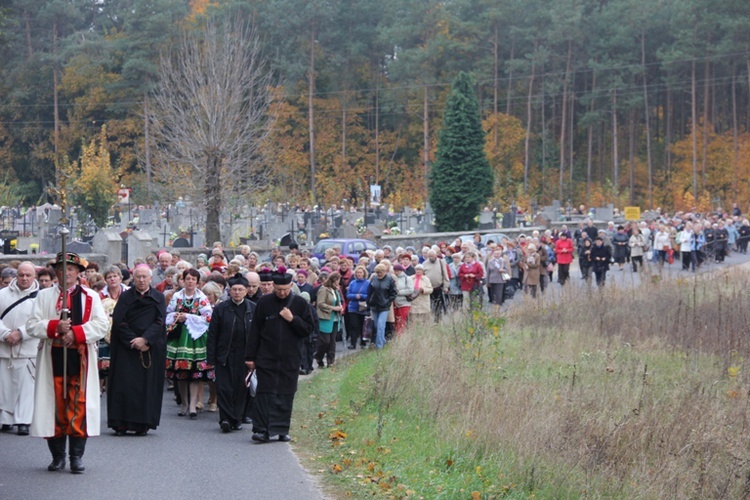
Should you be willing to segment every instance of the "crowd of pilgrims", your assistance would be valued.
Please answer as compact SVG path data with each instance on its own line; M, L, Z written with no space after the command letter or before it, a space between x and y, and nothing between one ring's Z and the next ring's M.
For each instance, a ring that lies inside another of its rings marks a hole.
M134 268L145 265L152 270L151 286L164 295L167 315L166 377L179 407L179 415L195 418L200 411L217 412L215 367L209 363L210 321L216 305L230 299L228 282L241 275L247 282L246 298L255 303L264 295L274 292L273 273L288 273L292 279L292 292L307 300L316 325L313 335L299 341L300 375L308 375L316 368L335 366L337 341L346 342L348 349L383 348L388 340L403 333L408 324L440 321L441 316L481 307L485 300L498 309L519 290L535 298L551 284L556 273L560 286L571 280L570 265L577 260L581 280L603 286L610 268L637 272L647 265L666 266L677 262L685 270L695 270L709 261L722 262L730 251L746 253L750 234L750 225L735 208L735 214L677 214L644 221L598 227L588 218L573 228L563 227L482 244L479 233L468 241L438 242L418 249L386 246L357 256L340 255L341 248L331 246L320 260L293 243L286 254L275 248L268 259L263 259L246 244L230 251L218 243L191 263L182 259L178 249L163 250L132 263ZM106 313L111 316L122 293L131 285L132 273L123 263L102 268L90 262L78 280L99 293ZM99 344L99 368L102 391L106 391L110 335ZM53 267L38 268L36 276L40 290L54 285L56 279ZM0 267L0 289L11 282L20 261ZM242 421L249 424L251 397Z

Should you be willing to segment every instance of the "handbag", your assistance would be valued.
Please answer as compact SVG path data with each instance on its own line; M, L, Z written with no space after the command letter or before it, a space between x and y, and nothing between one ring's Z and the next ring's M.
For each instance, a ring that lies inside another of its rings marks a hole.
M365 301L358 301L358 310L359 312L363 312L367 311L368 307L367 302Z
M546 268L546 270L548 273L552 273L554 270L554 264L550 263L549 263Z
M511 278L510 274L506 273L501 273L501 276L504 281L509 281Z
M373 322L372 318L368 316L364 321L362 333L362 340L370 340L372 337Z

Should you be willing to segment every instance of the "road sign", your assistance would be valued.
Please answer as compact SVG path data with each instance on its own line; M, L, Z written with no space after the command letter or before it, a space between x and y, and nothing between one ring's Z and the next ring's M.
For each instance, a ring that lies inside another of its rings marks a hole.
M625 207L624 209L625 219L631 221L637 221L641 219L641 214L640 207Z

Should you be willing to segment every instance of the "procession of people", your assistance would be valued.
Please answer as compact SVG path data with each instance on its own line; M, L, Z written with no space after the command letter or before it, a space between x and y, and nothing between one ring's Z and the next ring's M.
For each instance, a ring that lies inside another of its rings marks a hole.
M286 254L278 246L265 259L245 245L230 252L218 243L190 263L175 249L164 249L133 262L131 268L121 263L103 268L72 252L60 253L44 267L20 261L0 265L0 432L45 437L52 457L48 471L64 470L68 459L70 472L80 474L88 438L100 434L102 403L107 405L106 427L119 436L145 435L159 427L166 385L174 389L178 415L196 419L203 409L203 383L211 388L206 413L214 412L221 433L243 430L243 424L252 424L252 443L290 442L290 424L298 378L317 369L335 367L337 341L352 349L381 349L416 325L440 321L447 316L481 309L502 314L517 291L530 300L539 299L557 278L558 287L568 286L576 277L604 288L611 268L637 273L673 265L692 273L711 262L721 263L730 252L747 253L750 225L740 214L676 214L647 220L597 226L591 219L582 220L573 232L566 226L483 242L480 237L426 243L421 249L385 246L355 256L344 254L335 244L319 259L294 244Z

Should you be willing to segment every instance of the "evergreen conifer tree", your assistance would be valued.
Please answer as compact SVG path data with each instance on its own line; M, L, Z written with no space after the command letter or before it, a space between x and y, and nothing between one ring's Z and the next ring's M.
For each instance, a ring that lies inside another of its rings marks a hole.
M493 173L484 151L485 137L481 122L477 99L470 76L461 71L454 82L446 104L443 126L440 132L436 156L430 172L430 201L435 214L436 225L439 231L455 231L472 229L476 224L474 219L493 191Z

